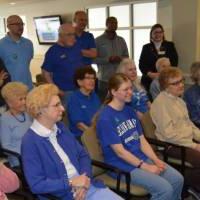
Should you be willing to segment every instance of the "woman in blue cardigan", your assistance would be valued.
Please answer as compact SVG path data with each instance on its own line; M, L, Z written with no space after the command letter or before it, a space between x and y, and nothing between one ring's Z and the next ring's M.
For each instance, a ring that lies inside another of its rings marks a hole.
M108 199L120 200L123 199L107 188L101 183L91 179L91 161L88 154L80 144L76 140L65 126L61 122L57 122L61 120L64 109L58 96L59 90L54 84L45 84L34 89L28 94L26 103L28 111L34 119L33 123L28 131L25 135L22 142L22 159L25 176L32 192L38 195L39 199L45 199L38 194L50 193L58 197L63 200L82 200L86 199L90 200L103 199Z

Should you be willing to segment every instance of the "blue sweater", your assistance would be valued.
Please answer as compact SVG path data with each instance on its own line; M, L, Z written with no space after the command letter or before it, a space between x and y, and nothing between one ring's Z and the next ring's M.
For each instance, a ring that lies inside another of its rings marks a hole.
M200 85L196 85L196 84L187 89L185 93L184 94L184 99L186 103L188 110L188 112L192 121L197 125L200 127Z
M32 192L36 194L49 193L53 194L59 197L63 200L72 200L73 198L71 190L72 189L69 185L68 177L65 168L64 164L58 155L55 151L52 145L47 137L42 137L38 135L30 128L23 138L22 143L22 157L23 165L25 176ZM64 151L68 156L71 162L74 166L80 175L81 174L85 173L91 178L91 161L88 154L80 144L76 140L70 132L66 129L62 123L58 123L57 141ZM93 179L92 184L97 187L105 187L102 183L96 181L95 183ZM44 200L41 196L39 196L39 199Z

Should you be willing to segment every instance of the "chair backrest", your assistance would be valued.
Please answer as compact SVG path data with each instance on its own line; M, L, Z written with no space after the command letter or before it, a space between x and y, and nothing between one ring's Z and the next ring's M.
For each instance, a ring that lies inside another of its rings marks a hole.
M95 127L89 127L83 134L81 138L83 144L87 150L90 156L90 158L99 161L103 161L103 155L101 147L98 139L96 134L96 130ZM100 169L102 168L93 167L93 175L96 176L100 174L104 173L104 170Z
M150 115L150 112L146 112L146 114L145 112L141 120L140 121L144 132L144 136L148 138L151 138L156 139L155 130L156 128L154 124Z

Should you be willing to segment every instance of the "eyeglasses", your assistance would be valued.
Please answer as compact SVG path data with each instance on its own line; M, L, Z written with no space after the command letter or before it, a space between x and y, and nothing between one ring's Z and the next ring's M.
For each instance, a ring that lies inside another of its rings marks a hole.
M183 78L179 80L174 82L169 83L169 85L178 86L180 84L185 82L185 79Z
M48 105L48 107L51 107L58 108L62 106L63 106L61 102L59 102L54 105Z
M9 25L22 26L26 25L23 23L10 23L12 24L7 24Z

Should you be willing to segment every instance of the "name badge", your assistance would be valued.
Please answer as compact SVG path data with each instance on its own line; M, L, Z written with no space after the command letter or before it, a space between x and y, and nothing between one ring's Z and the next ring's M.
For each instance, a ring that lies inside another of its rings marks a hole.
M164 51L158 51L158 55L165 55L166 52Z

